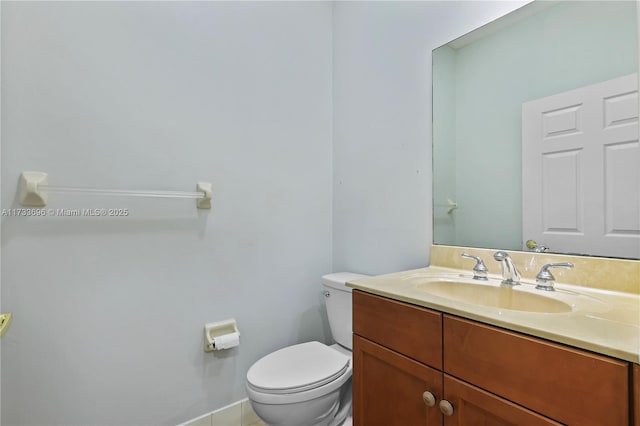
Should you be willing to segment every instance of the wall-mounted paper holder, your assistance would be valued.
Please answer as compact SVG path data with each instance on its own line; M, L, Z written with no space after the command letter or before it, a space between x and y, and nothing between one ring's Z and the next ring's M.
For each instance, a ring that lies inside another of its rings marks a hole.
M235 319L230 319L223 321L205 324L204 331L204 352L211 352L215 350L229 349L239 345L239 340L240 334Z

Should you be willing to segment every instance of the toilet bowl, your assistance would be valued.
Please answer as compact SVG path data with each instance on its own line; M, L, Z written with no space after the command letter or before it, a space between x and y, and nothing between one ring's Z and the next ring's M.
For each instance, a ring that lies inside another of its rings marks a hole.
M247 393L256 414L269 425L326 426L332 423L341 406L343 387L346 383L350 384L352 372L351 357L319 342L309 342L288 347L272 353L261 359L252 366L247 375Z
M315 341L303 343L283 348L267 355L254 363L248 371L246 387L248 397L256 414L270 426L340 426L350 416L352 396L351 387L352 366L351 345L351 289L344 285L347 281L365 276L349 273L338 273L322 276L322 283L325 288L326 304L332 334L337 343L330 346Z

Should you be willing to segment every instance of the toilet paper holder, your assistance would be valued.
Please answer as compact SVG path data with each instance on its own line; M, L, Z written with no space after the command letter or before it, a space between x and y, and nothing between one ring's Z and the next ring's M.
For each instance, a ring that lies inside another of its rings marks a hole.
M227 320L205 324L204 329L204 351L207 352L218 350L230 349L239 345L239 339L240 335L235 318Z

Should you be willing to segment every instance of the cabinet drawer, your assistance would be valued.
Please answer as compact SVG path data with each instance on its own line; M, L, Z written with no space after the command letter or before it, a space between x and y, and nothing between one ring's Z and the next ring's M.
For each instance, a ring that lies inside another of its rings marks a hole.
M563 423L574 425L629 425L629 363L506 331L494 327L476 323L444 314L444 371L449 374Z
M438 369L442 369L442 314L428 309L388 299L360 291L353 290L353 329L354 333L373 341L423 363Z

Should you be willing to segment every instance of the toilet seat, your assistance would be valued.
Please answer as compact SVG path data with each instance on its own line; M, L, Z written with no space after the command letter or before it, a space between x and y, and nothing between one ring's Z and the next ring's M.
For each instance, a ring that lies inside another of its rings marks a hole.
M258 392L272 394L289 394L303 392L321 387L336 380L350 370L350 357L326 345L314 341L290 346L274 352L257 361L249 370L247 374L247 380L249 387Z

